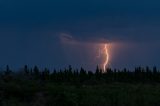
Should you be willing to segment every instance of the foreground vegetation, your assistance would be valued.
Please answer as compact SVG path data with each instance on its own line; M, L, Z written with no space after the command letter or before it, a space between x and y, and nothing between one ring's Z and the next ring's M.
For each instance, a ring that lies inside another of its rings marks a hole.
M95 72L88 72L82 68L79 70L74 70L70 65L67 69L61 70L57 70L51 71L47 69L40 70L35 66L32 70L26 66L22 69L20 71L14 72L7 66L6 70L1 70L0 77L0 106L160 106L160 73L155 66L152 70L148 67L144 68L138 67L133 71L130 71L126 69L122 70L115 70L107 69L107 73L102 73L98 66Z

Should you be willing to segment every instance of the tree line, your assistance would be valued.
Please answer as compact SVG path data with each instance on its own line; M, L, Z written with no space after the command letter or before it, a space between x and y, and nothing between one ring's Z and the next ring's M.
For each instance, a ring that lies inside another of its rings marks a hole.
M129 70L125 68L122 70L107 68L105 73L102 73L102 69L101 69L97 66L96 70L94 71L88 71L83 68L77 69L73 69L70 64L69 67L62 70L63 69L59 70L54 69L53 71L46 68L42 70L41 70L36 66L32 68L29 68L26 64L21 70L17 71L12 71L12 68L11 70L7 64L6 69L0 71L0 79L5 81L6 82L16 80L29 80L27 81L33 80L42 81L40 82L51 81L57 83L62 83L81 84L92 84L105 83L118 82L137 83L159 83L160 81L160 72L156 67L150 68L148 66L146 67L136 67L135 70Z

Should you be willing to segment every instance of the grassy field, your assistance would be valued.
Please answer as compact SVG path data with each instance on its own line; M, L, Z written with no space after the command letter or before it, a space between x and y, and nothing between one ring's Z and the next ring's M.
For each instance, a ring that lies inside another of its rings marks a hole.
M5 70L0 73L0 106L160 106L160 71L155 67L152 69L147 67L142 69L141 67L135 68L135 71L127 71L126 69L119 71L114 70L110 69L107 69L107 73L103 73L97 68L95 72L86 71L82 68L78 71L74 71L70 65L68 69L61 70L50 72L48 69L40 70L35 66L32 70L26 66L20 71L15 72L10 70L8 65Z
M0 100L1 106L160 106L160 84L154 83L156 84L145 84L139 83L140 84L119 83L100 84L90 85L73 85L65 83L58 84L50 82L44 83L33 81L31 82L15 82L1 83L0 92Z

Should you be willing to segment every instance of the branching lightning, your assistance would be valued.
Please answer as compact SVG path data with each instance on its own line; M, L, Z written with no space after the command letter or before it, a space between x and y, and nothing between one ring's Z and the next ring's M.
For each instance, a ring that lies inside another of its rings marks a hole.
M103 63L100 64L101 68L103 73L107 71L106 70L109 60L108 46L108 44L103 44L101 49L100 47L97 57L96 55L96 58L103 58L102 61L103 59Z

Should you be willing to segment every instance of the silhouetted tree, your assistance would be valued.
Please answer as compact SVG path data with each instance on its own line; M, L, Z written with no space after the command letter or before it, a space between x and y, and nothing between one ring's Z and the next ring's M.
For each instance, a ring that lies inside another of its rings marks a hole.
M40 73L40 72L37 66L36 65L33 69L33 74L35 79L39 79Z
M3 77L4 81L8 82L8 81L12 80L12 74L11 76L12 72L7 64L6 69L4 73L4 76Z
M49 69L45 68L43 72L42 71L41 79L44 80L49 80L50 74L50 73Z
M96 79L100 79L102 72L102 71L99 67L98 65L96 68L96 72L95 73Z
M87 74L85 70L81 67L79 75L80 77L80 82L84 82L86 78L86 76Z
M25 65L24 68L25 75L29 75L29 70L27 65Z
M12 71L10 69L8 65L6 67L5 75L7 75L11 74Z

